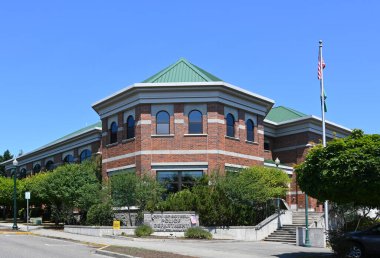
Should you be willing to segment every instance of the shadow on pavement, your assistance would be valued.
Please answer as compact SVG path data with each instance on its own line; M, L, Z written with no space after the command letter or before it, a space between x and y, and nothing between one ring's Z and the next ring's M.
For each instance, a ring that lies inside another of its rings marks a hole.
M283 258L321 258L333 258L337 257L333 254L325 253L321 253L303 252L293 252L291 253L285 253L277 255L273 255L276 257Z

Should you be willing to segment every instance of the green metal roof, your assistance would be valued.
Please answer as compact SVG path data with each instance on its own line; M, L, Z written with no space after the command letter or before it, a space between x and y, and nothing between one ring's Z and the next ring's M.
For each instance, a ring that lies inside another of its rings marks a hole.
M175 63L171 65L143 81L143 83L160 83L183 82L203 82L222 81L221 79L213 75L208 72L197 66L192 64L185 59L181 58Z
M290 108L282 106L277 106L279 107L272 108L268 114L267 115L265 119L273 122L278 123L295 119L308 116L305 114Z

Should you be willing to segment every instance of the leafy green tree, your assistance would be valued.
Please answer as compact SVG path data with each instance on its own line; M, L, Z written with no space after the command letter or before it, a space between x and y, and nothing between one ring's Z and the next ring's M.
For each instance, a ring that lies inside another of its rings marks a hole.
M161 210L172 210L179 211L194 210L199 214L201 225L208 226L254 225L272 213L266 212L267 206L267 202L271 200L275 197L284 197L289 180L288 176L280 170L262 167L252 167L230 176L220 176L214 175L208 180L201 179L191 190L187 189L169 196L165 201L160 204Z
M311 149L303 163L296 167L297 181L301 189L313 197L322 201L326 200L330 200L339 204L353 203L356 206L380 207L380 135L376 134L372 135L366 135L360 130L354 130L349 137L341 139L335 139L327 143L325 148L319 145Z
M72 216L75 209L79 210L82 216L83 220L85 220L88 209L93 205L99 202L99 194L101 189L101 185L96 177L97 165L93 162L85 162L80 164L68 164L57 167L54 171L49 173L43 185L45 189L40 196L43 201L51 207L53 220L57 223L62 222L69 223L73 222Z
M114 205L119 207L126 206L128 211L130 224L132 226L132 222L130 208L132 206L138 206L139 208L138 216L137 220L141 220L142 218L143 211L148 210L154 210L158 204L161 200L164 189L155 179L147 175L140 177L137 176L133 173L126 173L122 174L114 175L110 177L111 184L111 188L112 198Z
M13 158L13 155L9 152L11 151L8 150L4 151L3 155L0 155L0 163L4 162ZM0 166L0 176L4 176L6 175L5 172L5 167L1 165Z

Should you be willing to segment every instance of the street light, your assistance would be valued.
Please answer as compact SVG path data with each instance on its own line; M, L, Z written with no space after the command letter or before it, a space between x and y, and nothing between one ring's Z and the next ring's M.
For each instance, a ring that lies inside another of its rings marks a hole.
M281 228L280 213L280 199L278 196L277 201L277 206L278 222L278 227L276 228L280 229ZM275 162L275 164L278 170L278 167L280 163L280 161L278 157L276 157Z
M14 171L13 175L14 181L14 189L13 193L14 205L13 224L12 228L13 230L17 230L18 229L17 222L17 193L16 178L18 162L17 159L14 159L13 162Z
M309 232L308 217L308 196L305 192L305 223L306 227L305 232L305 245L303 246L307 247L311 247L309 236Z

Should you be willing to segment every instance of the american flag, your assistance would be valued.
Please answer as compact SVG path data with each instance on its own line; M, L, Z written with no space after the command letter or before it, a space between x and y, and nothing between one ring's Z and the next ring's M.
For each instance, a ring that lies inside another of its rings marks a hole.
M324 69L326 65L323 59L319 56L318 59L318 80L321 80L322 76L322 69Z

